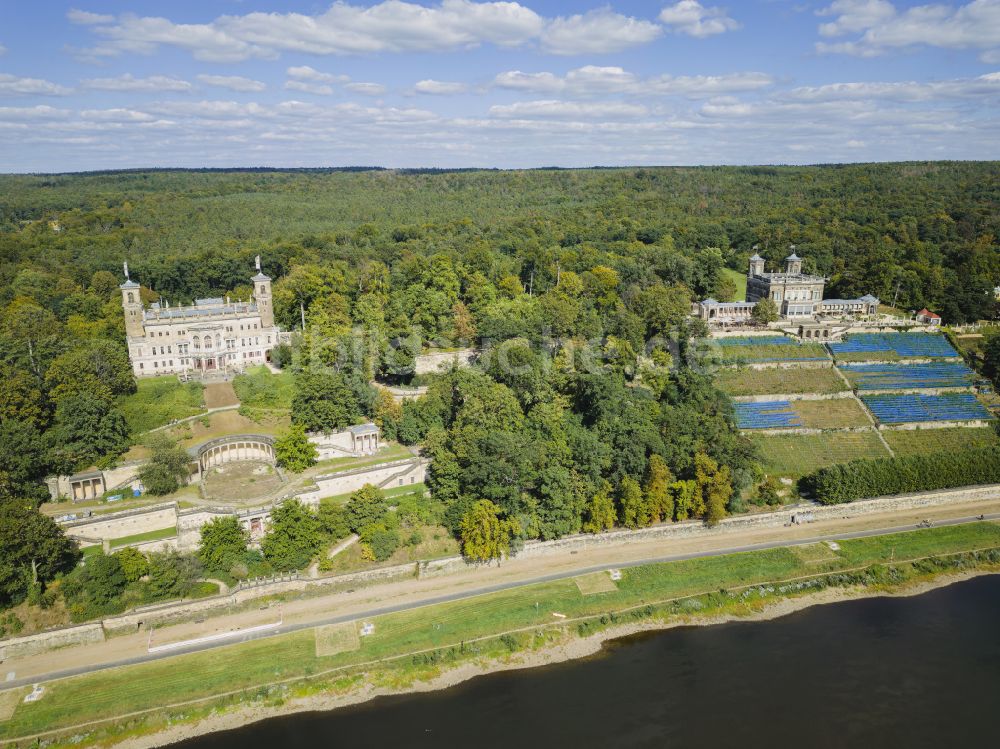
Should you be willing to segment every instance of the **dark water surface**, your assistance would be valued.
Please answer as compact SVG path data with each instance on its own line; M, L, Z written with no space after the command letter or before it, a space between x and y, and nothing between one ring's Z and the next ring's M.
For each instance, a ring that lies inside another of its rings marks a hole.
M1000 747L1000 575L972 579L913 598L871 599L814 607L777 620L669 630L609 643L601 656L544 668L488 675L439 692L383 698L337 711L291 715L177 744L184 749L272 749L461 747L471 749L545 747L739 747L743 749L787 747L935 747Z

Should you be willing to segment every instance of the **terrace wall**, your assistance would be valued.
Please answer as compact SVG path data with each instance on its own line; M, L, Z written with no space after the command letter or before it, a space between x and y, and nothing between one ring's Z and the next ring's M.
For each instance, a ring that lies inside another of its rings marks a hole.
M811 401L850 398L854 397L852 392L848 390L834 393L810 393L784 394L771 394L739 396L732 396L731 399L734 403L755 403L784 400L789 401Z
M194 601L162 604L107 619L103 622L72 626L50 632L0 641L0 659L31 654L68 645L104 640L104 634L131 632L144 626L156 626L215 611L221 611L262 597L297 591L325 589L329 592L375 582L417 576L432 577L475 567L459 556L381 568L317 579L301 579L272 583ZM806 504L788 507L775 511L723 519L716 527L709 527L698 521L669 524L638 530L618 530L595 535L583 534L551 541L527 543L517 558L534 558L570 551L627 543L678 538L705 537L753 528L782 527L792 522L794 516L809 513L814 520L835 519L1000 498L1000 484L870 499L832 506Z
M132 509L81 520L67 522L62 524L67 535L73 538L84 537L91 539L108 540L160 530L177 524L177 506L174 502L145 508Z

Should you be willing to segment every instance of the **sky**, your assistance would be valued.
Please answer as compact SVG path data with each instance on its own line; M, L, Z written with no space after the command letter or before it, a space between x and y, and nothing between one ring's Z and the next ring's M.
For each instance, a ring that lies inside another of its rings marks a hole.
M299 0L171 0L120 2L109 0L6 0L0 3L0 172L59 172L117 168L269 166L502 167L730 164L789 164L939 159L1000 159L1000 0L924 4L899 0L523 0L499 3L474 0Z

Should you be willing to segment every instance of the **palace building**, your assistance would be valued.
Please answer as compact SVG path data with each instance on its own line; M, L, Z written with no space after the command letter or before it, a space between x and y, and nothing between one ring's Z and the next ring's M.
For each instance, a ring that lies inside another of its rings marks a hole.
M274 323L270 278L261 272L259 255L256 259L257 274L252 278L254 292L250 301L234 301L227 298L196 299L193 305L171 307L168 302L157 302L145 307L140 298L140 285L129 278L127 262L124 267L126 280L121 287L129 356L136 377L183 373L239 372L249 365L264 364L271 350L286 337Z
M780 316L790 320L804 320L821 316L830 317L839 317L877 314L879 302L878 298L868 295L855 299L823 299L826 278L802 273L802 262L792 245L790 255L784 259L785 267L781 272L765 272L765 259L755 252L750 259L747 277L746 302L721 302L710 298L698 303L696 314L706 320L725 320L736 321L749 319L758 300L769 299L774 302Z

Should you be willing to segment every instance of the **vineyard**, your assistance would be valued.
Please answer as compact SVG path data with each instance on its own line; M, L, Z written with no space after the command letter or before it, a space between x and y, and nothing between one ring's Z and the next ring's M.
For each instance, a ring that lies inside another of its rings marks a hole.
M969 387L976 380L976 374L964 364L956 362L932 362L934 363L871 365L840 365L839 369L858 390L898 390L930 388Z

